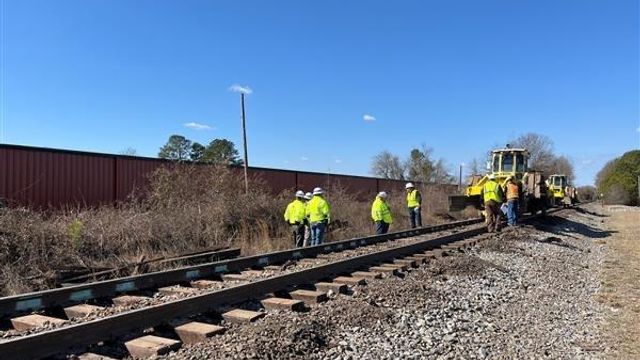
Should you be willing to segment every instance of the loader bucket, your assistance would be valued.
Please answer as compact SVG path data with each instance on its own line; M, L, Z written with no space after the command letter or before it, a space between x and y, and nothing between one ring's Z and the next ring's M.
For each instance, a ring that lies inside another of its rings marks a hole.
M464 210L467 206L469 197L465 195L450 195L448 199L448 203L449 207L448 211L452 212L455 211L460 211Z

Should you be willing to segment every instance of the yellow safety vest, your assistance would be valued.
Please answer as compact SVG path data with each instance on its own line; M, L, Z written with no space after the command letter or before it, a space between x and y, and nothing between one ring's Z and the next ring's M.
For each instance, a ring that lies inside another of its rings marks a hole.
M372 205L371 211L371 215L374 222L379 221L383 221L384 223L391 224L393 220L390 209L387 203L380 198L381 197L376 197Z
M298 199L296 199L287 205L284 215L284 219L290 224L298 224L303 222L305 218L306 214L306 208L305 203Z
M330 207L327 201L320 196L316 195L307 203L306 211L306 215L311 223L319 222L330 219Z
M419 191L415 189L413 189L407 193L407 206L410 208L414 208L420 206L420 204L421 200ZM418 200L420 197L420 201Z
M483 189L483 193L484 201L485 203L491 200L493 200L497 202L502 202L501 196L499 188L500 185L495 181L494 180L490 180L484 185Z

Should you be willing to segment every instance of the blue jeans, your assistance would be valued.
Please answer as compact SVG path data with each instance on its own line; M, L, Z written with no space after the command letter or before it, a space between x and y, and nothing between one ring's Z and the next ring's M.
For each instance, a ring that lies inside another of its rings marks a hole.
M421 208L416 209L414 208L408 208L411 226L411 228L416 228L416 224L417 226L418 227L422 227L421 212Z
M323 240L325 232L326 227L326 223L322 222L314 222L316 223L311 223L311 246L319 245L323 243Z
M513 226L517 225L518 209L518 200L508 200L507 205L507 223L509 226Z
M389 229L389 224L382 221L376 221L375 224L376 230L376 234L378 235L387 233Z

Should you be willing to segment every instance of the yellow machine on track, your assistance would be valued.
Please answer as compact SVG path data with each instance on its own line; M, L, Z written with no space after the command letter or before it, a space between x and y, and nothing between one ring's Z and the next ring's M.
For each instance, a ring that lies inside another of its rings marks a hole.
M520 200L520 206L521 212L530 212L534 213L540 210L544 212L548 204L547 195L547 188L543 174L538 171L528 169L528 162L529 154L527 150L523 148L510 148L507 144L506 148L493 150L488 161L488 171L495 176L498 183L504 187L509 176L514 176L518 185L521 190L522 197ZM464 209L469 206L473 206L480 210L482 206L481 193L484 186L488 179L488 174L484 175L472 175L463 195L455 195L449 197L449 211L459 211Z
M548 186L548 190L550 199L552 204L558 204L562 202L565 197L565 189L567 186L567 179L565 175L559 174L553 174L548 177L546 182Z
M577 202L577 190L572 186L568 184L567 176L562 174L553 174L548 177L546 182L548 186L548 195L550 200L551 206L553 206L561 204L566 207L571 205Z

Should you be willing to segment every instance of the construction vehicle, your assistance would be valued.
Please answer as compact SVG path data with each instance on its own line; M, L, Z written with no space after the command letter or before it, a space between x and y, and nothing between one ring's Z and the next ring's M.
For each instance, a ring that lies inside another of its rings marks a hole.
M506 148L493 150L487 163L487 168L488 172L494 175L497 182L504 188L509 177L513 175L521 191L520 208L521 213L527 212L536 213L538 210L544 212L548 205L548 192L543 173L528 168L528 162L529 154L527 150L523 148L511 148L508 144ZM471 206L481 210L483 203L481 197L482 190L488 179L488 174L485 175L472 175L463 195L455 195L449 197L449 211L459 211Z
M553 174L548 177L547 181L550 203L551 206L559 205L561 204L565 207L571 206L577 202L577 192L576 188L568 184L567 176L563 174Z
M568 185L565 189L565 196L563 199L563 205L566 207L573 205L579 202L578 197L578 190L574 186Z
M553 174L548 177L546 181L548 188L548 194L551 206L562 203L565 197L565 189L567 186L567 180L566 175L560 174Z

